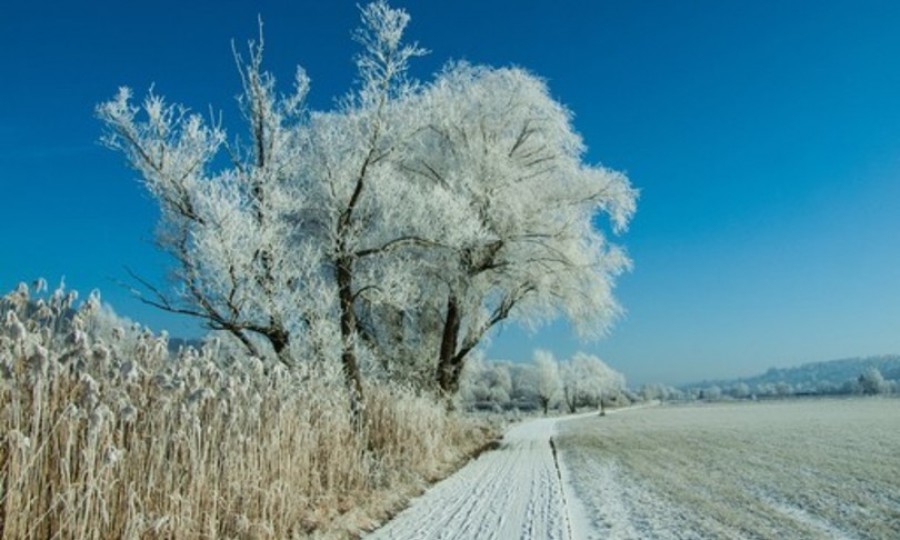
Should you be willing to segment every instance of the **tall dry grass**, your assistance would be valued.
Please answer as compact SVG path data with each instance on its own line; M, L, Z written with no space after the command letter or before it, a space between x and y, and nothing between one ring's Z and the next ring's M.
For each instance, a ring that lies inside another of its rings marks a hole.
M108 326L101 315L98 298L92 296L75 312L73 295L60 291L43 299L31 299L25 286L0 300L4 318L0 338L0 536L5 539L40 538L74 539L351 537L388 515L425 483L442 475L488 438L489 432L464 418L448 415L441 404L411 391L385 384L368 388L366 424L361 430L353 426L340 379L316 372L315 367L289 372L276 366L265 369L259 360L224 355L214 343L198 351L188 349L171 359L165 336Z

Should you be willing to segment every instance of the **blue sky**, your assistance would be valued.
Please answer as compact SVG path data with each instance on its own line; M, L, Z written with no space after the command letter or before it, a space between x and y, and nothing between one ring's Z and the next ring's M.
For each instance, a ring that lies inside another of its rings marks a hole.
M580 343L559 323L532 335L511 327L492 340L491 357L529 358L534 347L549 348L563 358L580 349L598 354L635 382L678 382L755 373L770 367L850 356L900 352L900 62L900 4L895 2L615 1L568 2L396 1L413 15L408 35L433 52L417 64L415 73L424 79L448 59L525 67L546 78L555 97L575 111L575 123L589 147L588 160L626 171L642 195L631 229L620 238L635 261L635 270L621 279L616 293L627 311L606 340ZM4 72L0 95L0 213L5 223L0 240L0 289L42 276L54 284L63 275L69 285L86 293L96 286L120 313L178 335L191 325L139 304L115 283L127 279L126 266L158 282L165 278L166 259L153 248L156 208L120 155L98 145L101 127L91 111L123 84L143 93L152 84L163 95L204 112L211 105L233 120L239 82L229 50L232 37L240 44L255 36L257 13L265 19L268 66L285 82L299 62L312 76L312 106L326 108L352 84L354 46L348 36L359 20L355 2L270 1L164 2L15 2L0 8L0 62Z

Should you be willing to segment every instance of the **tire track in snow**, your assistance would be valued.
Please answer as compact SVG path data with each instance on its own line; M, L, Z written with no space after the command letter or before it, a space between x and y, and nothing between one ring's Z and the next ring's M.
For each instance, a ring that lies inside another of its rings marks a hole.
M553 437L550 437L549 442L558 479L560 484L563 488L561 492L563 499L563 504L567 509L567 517L569 518L566 523L567 527L567 531L569 538L573 538L572 531L571 515L570 508L566 494L565 484L557 450Z
M387 524L366 537L373 540L386 539L525 539L570 540L584 537L570 518L565 483L550 443L558 419L538 419L513 426L507 433L500 448L483 454L449 478L435 485Z

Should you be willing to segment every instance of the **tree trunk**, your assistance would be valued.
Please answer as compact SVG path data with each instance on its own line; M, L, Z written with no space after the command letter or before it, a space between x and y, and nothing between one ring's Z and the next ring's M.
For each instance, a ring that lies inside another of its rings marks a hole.
M439 389L443 395L450 396L458 390L462 359L456 352L461 322L458 300L452 293L448 296L446 314L438 360L437 377Z
M571 390L566 389L564 392L564 399L566 403L567 408L569 409L570 413L574 414L577 410L577 396L575 390Z
M351 411L355 421L361 425L363 408L363 390L359 368L354 347L354 336L356 324L353 302L351 262L350 257L340 257L336 265L336 279L338 287L340 310L340 328L342 340L342 352L341 359L343 372L350 396Z

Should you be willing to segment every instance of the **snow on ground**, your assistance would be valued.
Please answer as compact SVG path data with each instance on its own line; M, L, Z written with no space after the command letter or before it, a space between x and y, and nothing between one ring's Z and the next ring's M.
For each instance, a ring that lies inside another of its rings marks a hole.
M499 449L483 454L448 479L434 486L392 521L366 538L373 539L478 539L531 539L564 540L585 538L585 532L578 529L584 522L582 509L575 507L573 514L568 503L571 493L564 487L550 441L555 432L557 420L552 418L526 421L513 427L507 432Z
M781 539L900 539L900 429L900 399L820 400L660 407L618 416L562 423L555 439L563 464L572 472L572 489L584 503L590 525L586 538L647 539L742 538Z
M900 539L900 429L900 399L887 400L825 400L648 408L599 417L595 414L528 421L510 428L500 449L485 454L427 492L370 539L617 539L642 539L688 540L713 538Z
M587 540L603 539L638 540L649 538L662 539L699 539L704 537L685 529L685 516L649 490L634 482L614 463L597 460L583 463L584 467L576 471L576 477L589 479L591 486L589 490L574 490L577 496L583 497L582 505L586 526L581 527L584 533L581 537Z

